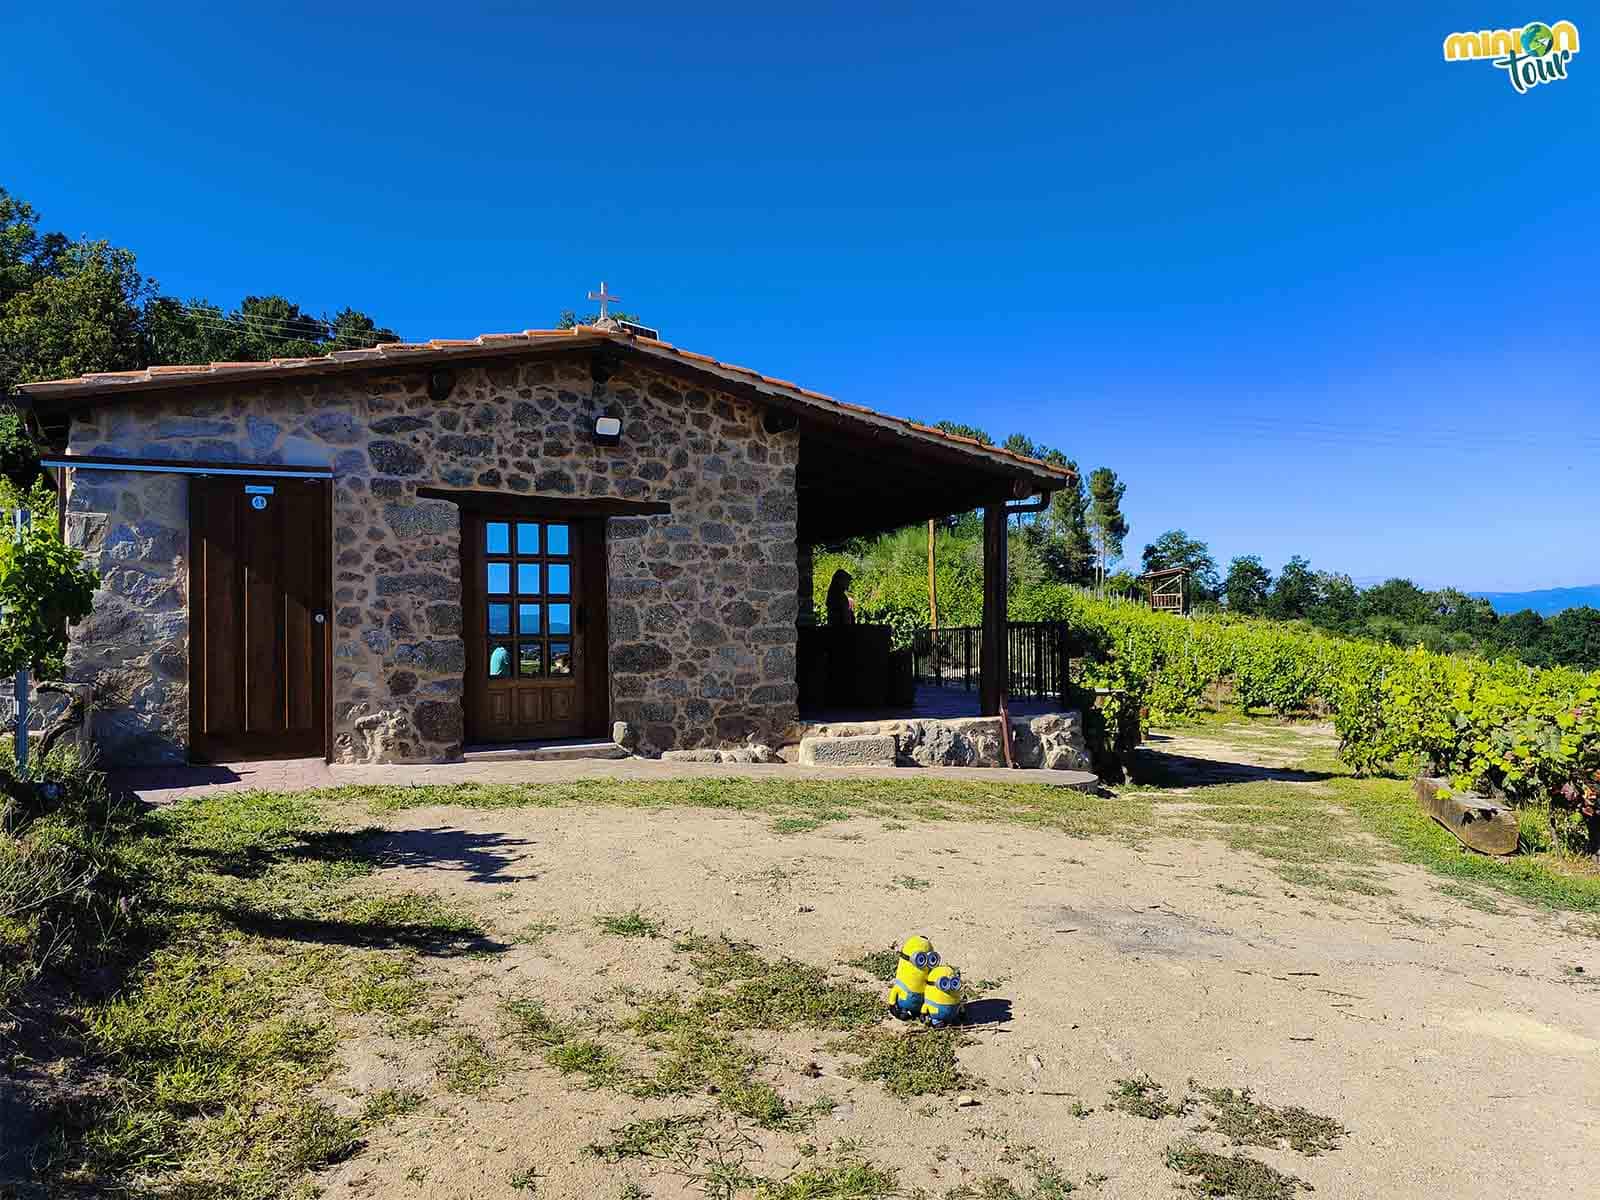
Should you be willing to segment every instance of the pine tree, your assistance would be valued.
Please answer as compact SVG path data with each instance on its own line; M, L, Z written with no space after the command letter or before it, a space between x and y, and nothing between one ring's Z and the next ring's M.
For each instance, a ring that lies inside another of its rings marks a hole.
M1098 556L1098 583L1103 589L1108 565L1122 558L1123 542L1129 528L1120 506L1126 489L1113 470L1102 467L1094 470L1089 477L1088 487L1090 498L1088 524Z

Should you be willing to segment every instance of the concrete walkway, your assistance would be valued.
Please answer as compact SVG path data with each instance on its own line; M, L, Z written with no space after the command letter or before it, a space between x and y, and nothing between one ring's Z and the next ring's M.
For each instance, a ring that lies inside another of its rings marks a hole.
M583 780L654 781L705 778L742 778L788 780L889 779L906 780L959 780L995 784L1040 784L1095 792L1100 784L1094 775L1081 771L945 767L913 768L885 767L838 768L801 766L796 764L715 764L633 758L617 760L578 760L558 762L510 762L345 766L309 759L131 769L111 772L111 785L154 805L226 791L292 791L353 786L444 786L463 783L520 784L562 783Z

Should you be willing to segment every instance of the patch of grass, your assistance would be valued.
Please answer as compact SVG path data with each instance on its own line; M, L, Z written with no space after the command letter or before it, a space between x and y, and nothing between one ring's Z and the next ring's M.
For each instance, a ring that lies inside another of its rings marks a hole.
M876 992L852 983L827 979L819 969L789 959L769 960L755 953L752 948L725 940L691 935L676 943L674 949L689 954L691 971L706 991L694 999L692 1007L718 1027L729 1030L789 1030L803 1028L843 1031L874 1024L882 1017L882 1005Z
M990 1174L974 1184L959 1185L945 1193L944 1200L1059 1200L1076 1191L1075 1185L1054 1167L1032 1151L1020 1156L1032 1161L1032 1177L1024 1187L1003 1176Z
M647 1200L648 1194L637 1182L629 1180L619 1185L618 1194L618 1200Z
M549 1016L539 1000L525 997L510 997L501 1003L502 1027L528 1048L547 1049L567 1041L571 1034L569 1029Z
M494 784L470 783L413 787L373 786L331 789L316 794L333 802L364 804L378 813L437 804L489 809L523 807L616 806L651 810L686 807L769 815L775 819L804 820L810 827L855 816L882 817L885 828L905 829L904 814L932 820L967 818L1009 822L1059 830L1075 836L1135 833L1148 827L1152 816L1147 797L1133 796L1114 804L1073 790L1044 785L1009 783L997 772L995 782L912 779L763 779L732 777L648 781L592 780L543 784Z
M558 927L554 922L534 921L526 924L513 935L512 940L515 944L538 946L548 935L557 931Z
M509 1174L507 1180L508 1185L514 1190L525 1191L532 1193L537 1191L539 1174L532 1166L518 1169Z
M363 1107L362 1123L369 1126L378 1124L419 1111L425 1102L421 1092L390 1088L377 1092L370 1096Z
M287 1194L301 1172L348 1156L359 1144L361 1130L388 1116L382 1104L360 1118L344 1118L309 1094L333 1069L337 1012L354 1021L408 1010L421 999L407 958L351 948L404 941L382 926L395 913L369 907L346 886L371 871L364 834L319 828L315 814L302 798L235 793L182 802L115 827L117 845L101 877L118 888L122 899L98 920L107 936L103 972L92 981L99 991L77 997L79 1020L69 1026L92 1061L99 1085L57 1116L52 1144L35 1158L42 1179L63 1190L105 1192L155 1188L166 1193L253 1200Z
M963 1184L949 1190L944 1194L944 1200L1026 1200L1025 1194L1007 1178L997 1175L989 1175L973 1184Z
M756 1200L876 1200L897 1195L897 1172L860 1161L852 1161L830 1166L809 1167L778 1181L766 1180L756 1182L755 1191Z
M1069 1115L1077 1119L1085 1119L1095 1111L1093 1108L1085 1106L1080 1100L1074 1100L1069 1109Z
M1478 888L1463 884L1453 883L1443 883L1437 889L1440 894L1459 901L1474 910L1493 915L1500 915L1505 911Z
M822 827L827 822L819 817L783 816L772 820L768 827L774 834L785 835L810 832Z
M258 1127L252 1131L239 1130L245 1137L270 1135L270 1154L291 1171L305 1171L343 1161L361 1148L361 1121L340 1116L326 1104L310 1100L300 1100L277 1112L264 1128Z
M725 1028L781 1030L804 1028L841 1031L863 1027L882 1019L882 1004L877 994L850 983L828 980L801 964L774 965L762 976L742 980L726 990L706 993L696 999L696 1005L715 1023Z
M1298 1106L1274 1107L1253 1099L1249 1089L1215 1088L1196 1088L1205 1103L1212 1129L1226 1137L1235 1145L1248 1145L1277 1149L1284 1145L1309 1157L1336 1149L1349 1132L1342 1124L1331 1118L1318 1115Z
M878 979L888 979L894 976L899 964L899 951L891 946L890 948L869 952L855 959L849 961L846 965L857 968Z
M1357 778L1337 759L1331 739L1295 735L1296 768L1324 777L1312 784L1268 781L1200 786L1184 792L1182 800L1203 806L1199 813L1185 814L1174 822L1177 831L1194 836L1219 836L1232 847L1262 854L1282 875L1284 868L1322 872L1306 884L1338 893L1377 894L1366 889L1381 886L1370 869L1388 859L1417 864L1456 883L1485 886L1553 910L1600 914L1600 875L1554 852L1521 853L1505 858L1473 853L1418 808L1407 779ZM1261 745L1253 724L1219 726L1207 735L1242 749ZM1160 802L1160 789L1144 788L1123 790Z
M931 881L909 875L902 875L895 878L894 884L902 889L918 891L925 890L931 887Z
M326 994L340 1010L357 1014L377 1012L393 1016L405 1015L418 1007L426 993L426 986L418 974L416 958L373 953L353 963L345 962L323 974Z
M401 891L335 896L304 917L283 921L279 931L285 935L313 939L330 925L337 928L340 938L352 944L375 947L406 947L436 953L459 953L498 948L496 944L487 940L484 929L470 913L433 892Z
M612 1129L607 1140L586 1145L583 1152L613 1164L627 1158L641 1157L661 1159L676 1158L693 1139L705 1123L705 1117L697 1115L676 1115L639 1120Z
M729 1112L745 1118L766 1129L776 1129L794 1124L801 1115L794 1112L772 1086L762 1081L746 1079L722 1090L718 1100Z
M616 1086L626 1078L626 1066L615 1053L597 1040L589 1038L560 1042L545 1053L545 1061L563 1074L580 1076L592 1087Z
M663 1052L652 1074L626 1082L626 1089L640 1096L687 1095L710 1090L724 1109L766 1128L777 1128L793 1123L797 1116L770 1085L752 1078L762 1058L717 1027L706 1007L704 994L686 1005L676 993L658 993L643 999L628 1027L646 1036L647 1044Z
M436 1068L442 1084L446 1090L457 1094L481 1096L504 1080L504 1066L489 1050L479 1037L465 1032L453 1037L437 1059Z
M1219 838L1231 848L1262 856L1279 876L1297 887L1314 888L1333 896L1345 893L1384 895L1389 890L1376 880L1374 868L1381 858L1380 847L1360 835L1355 817L1341 808L1330 805L1324 786L1274 781L1258 781L1193 787L1182 793L1183 802L1196 808L1173 817L1173 831L1188 836Z
M1314 1191L1309 1183L1295 1176L1285 1174L1243 1155L1226 1156L1202 1150L1190 1143L1179 1143L1167 1148L1164 1158L1168 1167L1187 1179L1187 1188L1192 1194L1205 1197L1232 1197L1236 1200L1292 1200L1298 1190Z
M1171 1116L1182 1116L1190 1110L1191 1102L1187 1097L1177 1101L1171 1100L1164 1086L1155 1082L1147 1073L1137 1077L1115 1080L1109 1099L1108 1108L1146 1119L1155 1120Z
M1422 813L1412 797L1409 783L1394 780L1341 778L1331 781L1339 801L1356 813L1365 827L1391 844L1402 861L1418 864L1457 883L1484 885L1553 910L1600 913L1600 875L1567 873L1569 866L1560 856L1520 854L1505 858L1476 854L1459 843L1449 832Z
M628 913L602 914L595 919L595 924L602 932L612 936L635 938L655 938L660 937L663 925L659 919L645 915L636 908Z
M839 1047L862 1060L847 1071L853 1077L880 1082L891 1095L901 1097L944 1094L976 1086L976 1081L960 1070L956 1052L965 1040L956 1029L916 1029L901 1033L880 1029L864 1029L849 1036Z

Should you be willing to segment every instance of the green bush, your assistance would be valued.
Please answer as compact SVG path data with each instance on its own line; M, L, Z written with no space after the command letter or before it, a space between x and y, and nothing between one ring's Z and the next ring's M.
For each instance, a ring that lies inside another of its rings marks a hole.
M16 775L8 737L0 754L0 788L5 792L0 818L0 1027L9 1019L28 985L45 973L89 961L119 940L131 919L136 872L120 849L137 819L133 806L113 800L100 773L80 763L71 748L56 748L44 761L31 764L25 779Z
M1331 713L1341 740L1342 758L1360 774L1395 769L1419 769L1450 777L1457 787L1502 797L1517 806L1548 807L1550 827L1558 845L1593 852L1600 834L1600 676L1566 668L1547 669L1322 634L1299 624L1215 614L1184 618L1152 612L1138 603L1098 600L1070 587L1032 589L1025 602L1012 604L1012 620L1066 620L1090 655L1075 672L1081 685L1123 688L1151 721L1168 722L1194 717L1218 686L1229 687L1243 708L1283 714Z
M25 668L58 675L66 641L66 624L88 616L99 580L93 571L84 566L82 551L64 544L52 523L36 521L21 533L0 532L0 606L5 612L0 624L0 676L7 676Z

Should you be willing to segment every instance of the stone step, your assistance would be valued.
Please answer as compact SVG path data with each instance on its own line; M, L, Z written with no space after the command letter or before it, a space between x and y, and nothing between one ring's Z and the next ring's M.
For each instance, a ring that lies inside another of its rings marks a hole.
M897 760L919 766L1004 767L1000 717L927 718L901 717L876 720L807 723L800 729L800 746L809 740L886 737L894 741ZM1091 756L1086 743L1081 714L1071 711L1011 720L1013 755L1018 768L1087 771L1091 765Z
M897 760L895 736L888 734L865 734L853 736L819 736L803 738L800 743L799 760L800 765L839 767L896 766Z
M472 746L464 748L462 760L469 763L489 763L515 761L550 762L581 760L613 760L631 757L627 750L609 739L565 739L557 741L530 742Z

